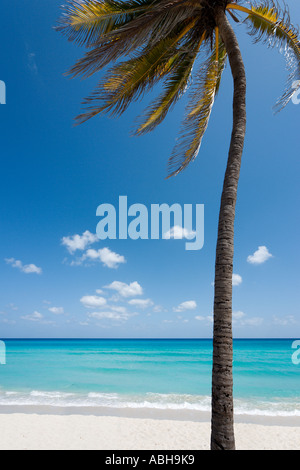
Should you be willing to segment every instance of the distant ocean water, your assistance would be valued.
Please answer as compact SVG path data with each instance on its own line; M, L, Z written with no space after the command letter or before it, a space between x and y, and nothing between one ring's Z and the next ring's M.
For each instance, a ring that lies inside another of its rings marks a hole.
M141 408L210 411L211 370L212 364L212 344L211 340L179 339L154 340L118 339L105 339L101 340L6 340L7 356L7 365L0 365L0 406L42 405L56 407L86 407ZM241 415L300 416L300 367L292 363L292 340L234 340L234 351L235 413Z

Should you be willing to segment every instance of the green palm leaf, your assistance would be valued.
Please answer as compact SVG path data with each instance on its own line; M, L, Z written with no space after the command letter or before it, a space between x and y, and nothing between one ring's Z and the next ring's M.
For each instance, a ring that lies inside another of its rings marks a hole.
M248 14L247 20L251 24L250 34L254 37L256 42L262 41L270 47L278 47L280 51L284 51L287 62L287 66L289 70L289 75L288 80L284 94L278 101L275 107L277 112L283 109L289 102L294 94L300 87L300 39L299 29L291 24L288 8L282 9L272 0L264 0L253 5L251 10L235 4L229 4L226 8L242 11ZM295 82L299 83L298 87L293 86Z
M169 37L156 44L152 49L143 51L140 55L113 67L99 84L96 90L90 97L85 100L84 104L89 105L93 103L86 112L77 117L77 121L81 123L102 112L111 112L112 115L120 115L125 111L131 102L139 98L141 94L150 89L162 78L167 74L171 72L178 62L180 55L177 48L178 41L195 25L192 21L189 26L183 30L181 35L174 37Z
M199 152L203 137L207 128L216 95L219 89L221 77L226 63L227 55L224 44L216 33L216 43L213 52L200 71L191 95L190 103L187 110L187 115L183 123L181 134L178 142L169 161L169 168L170 172L169 177L176 175L187 167L197 156Z
M182 27L187 25L194 17L195 10L199 10L199 6L192 5L187 6L188 2L176 0L161 0L156 8L149 8L141 15L137 17L120 27L104 35L100 35L92 50L88 51L88 53L74 65L69 73L73 76L82 75L86 77L90 76L100 70L109 63L117 60L121 57L131 55L134 51L139 51L146 45L148 49L175 32L179 34Z
M273 0L262 0L258 3L250 2L250 9L242 6L246 2L230 3L226 0L70 0L58 27L70 39L86 45L90 50L70 70L71 76L81 75L86 78L99 71L110 63L116 63L101 80L97 88L84 102L86 109L77 119L77 123L81 123L102 112L120 115L128 108L129 104L142 96L144 92L149 91L159 80L164 79L163 92L146 110L140 119L136 134L140 135L152 130L163 121L169 111L187 89L191 79L193 67L202 43L210 44L211 54L198 75L191 92L191 99L178 142L169 161L170 173L172 177L184 169L198 154L204 134L207 128L215 98L218 91L227 56L224 44L220 38L215 18L216 10L219 6L225 7L235 21L239 21L233 12L240 11L247 14L247 20L251 27L250 33L254 36L256 41L265 41L269 46L283 49L287 57L290 74L287 87L283 96L277 104L277 109L283 109L300 86L300 51L299 32L291 23L287 9L281 10Z
M78 0L70 3L64 7L63 15L59 22L57 30L62 32L68 36L69 40L77 42L81 45L85 44L89 47L93 45L101 36L119 28L145 12L148 9L156 4L160 0L130 0L126 2L117 0L94 0L87 3Z
M189 82L191 78L192 69L200 47L205 38L205 33L203 33L201 40L195 41L195 39L178 51L177 55L174 57L173 72L169 74L164 86L164 91L161 96L156 99L149 107L140 119L140 123L135 135L142 135L153 130L155 128L163 121L170 109L180 98L184 94L188 87Z

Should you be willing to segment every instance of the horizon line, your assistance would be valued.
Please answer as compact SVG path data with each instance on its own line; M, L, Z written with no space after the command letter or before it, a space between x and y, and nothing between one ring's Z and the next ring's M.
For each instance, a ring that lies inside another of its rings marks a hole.
M153 337L149 338L143 337L138 338L134 337L115 337L103 338L99 337L95 338L73 337L68 338L64 337L60 338L50 337L35 337L19 338L15 337L7 338L0 337L3 341L8 340L63 340L61 341L68 340L83 340L81 341L88 340L207 340L212 341L213 339L212 337L210 338L201 337L197 338L187 338L181 337L171 338L165 337L159 338ZM300 335L297 337L249 337L233 338L233 340L295 340L299 339Z

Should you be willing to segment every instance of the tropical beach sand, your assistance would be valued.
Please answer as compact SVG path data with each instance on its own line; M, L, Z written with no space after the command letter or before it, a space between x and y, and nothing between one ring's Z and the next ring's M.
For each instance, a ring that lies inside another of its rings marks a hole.
M131 418L116 416L68 415L14 414L0 414L1 431L0 450L7 450L148 450L209 450L210 422L198 422L168 419ZM300 448L300 426L284 426L255 424L251 423L246 424L238 422L236 426L236 442L238 450L295 450Z

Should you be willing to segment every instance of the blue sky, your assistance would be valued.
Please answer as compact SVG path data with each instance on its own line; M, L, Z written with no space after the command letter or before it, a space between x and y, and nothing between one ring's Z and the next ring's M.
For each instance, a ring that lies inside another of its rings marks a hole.
M145 108L149 98L133 105L120 119L97 118L79 127L73 127L73 119L80 110L80 103L96 84L98 76L85 81L67 79L63 74L84 51L53 30L62 1L2 0L2 18L11 18L1 24L0 78L7 86L7 104L0 106L1 137L0 232L0 267L1 285L0 308L0 334L2 338L23 337L210 337L212 332L213 280L219 204L231 131L232 80L227 66L200 154L195 162L183 174L165 181L167 162L182 121L186 99L182 101L156 131L144 137L130 138L135 117ZM248 125L238 198L235 242L234 333L236 337L296 337L300 335L299 299L299 125L300 107L291 103L281 114L274 116L272 108L283 90L287 74L283 55L262 45L253 45L244 25L235 26L244 58L248 77ZM205 245L201 251L185 251L185 240L117 240L95 241L97 207L104 202L117 205L119 196L127 195L129 204L140 203L150 208L150 204L205 204ZM300 8L298 0L289 0L293 22L300 24ZM87 250L93 250L94 260L87 256Z

